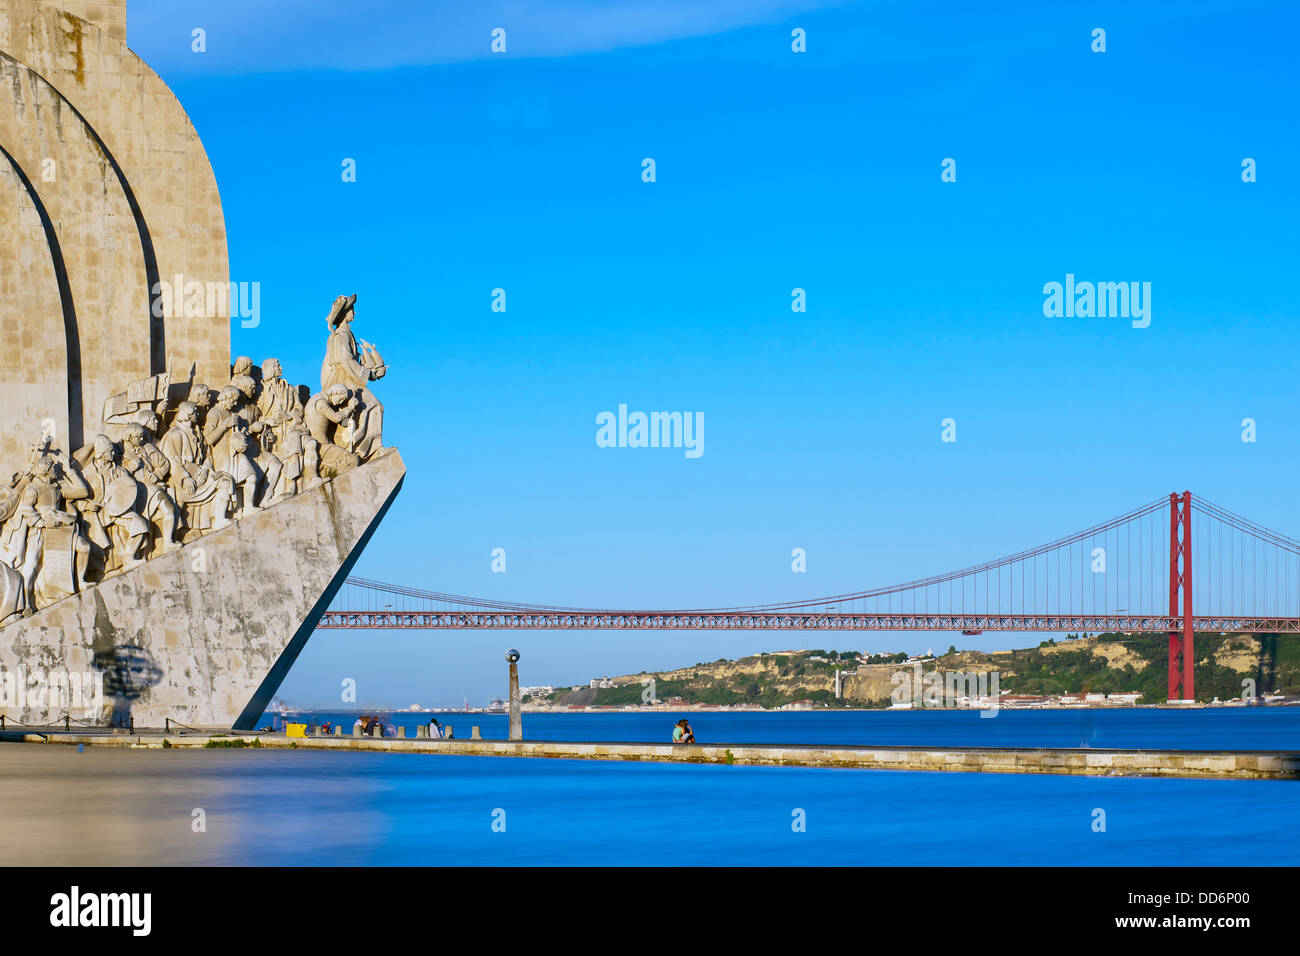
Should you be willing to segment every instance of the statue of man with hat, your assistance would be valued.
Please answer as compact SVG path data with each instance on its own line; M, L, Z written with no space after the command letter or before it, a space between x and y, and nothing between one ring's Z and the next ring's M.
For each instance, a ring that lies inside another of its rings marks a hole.
M368 388L370 382L383 377L388 369L374 345L362 340L359 345L351 330L357 295L335 298L328 319L330 334L322 367L322 393L328 394L333 385L345 386L357 401L359 407L348 436L336 436L336 441L345 438L346 448L364 462L372 458L382 450L382 427L383 407Z

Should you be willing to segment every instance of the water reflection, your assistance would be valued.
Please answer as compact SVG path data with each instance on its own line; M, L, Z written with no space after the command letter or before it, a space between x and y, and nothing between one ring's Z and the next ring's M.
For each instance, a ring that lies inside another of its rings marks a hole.
M383 786L356 776L343 788L320 754L284 754L235 751L136 750L8 743L0 744L0 845L6 865L208 865L257 864L259 846L277 846L279 862L296 846L317 863L323 858L345 863L376 842L376 818L358 810L377 798Z

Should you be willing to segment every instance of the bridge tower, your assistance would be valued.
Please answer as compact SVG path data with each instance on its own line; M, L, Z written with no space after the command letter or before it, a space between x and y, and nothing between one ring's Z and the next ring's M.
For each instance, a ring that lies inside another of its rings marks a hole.
M1174 492L1170 496L1170 617L1182 619L1182 630L1169 632L1168 700L1194 700L1193 602L1191 497L1189 491L1184 491L1181 496Z

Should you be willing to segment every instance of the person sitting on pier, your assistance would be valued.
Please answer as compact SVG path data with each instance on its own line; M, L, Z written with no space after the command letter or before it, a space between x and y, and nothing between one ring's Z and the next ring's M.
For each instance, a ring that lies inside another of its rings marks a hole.
M430 739L442 739L442 732L438 721L433 717L431 717L429 722L428 733Z
M683 727L684 735L682 743L687 744L695 744L695 736L689 722L684 719L681 722Z
M676 744L684 742L686 730L685 729L687 723L685 719L680 719L674 726L672 734L672 742Z

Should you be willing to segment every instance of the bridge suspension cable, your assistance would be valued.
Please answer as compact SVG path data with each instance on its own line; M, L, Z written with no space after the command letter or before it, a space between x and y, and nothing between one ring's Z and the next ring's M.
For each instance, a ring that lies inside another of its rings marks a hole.
M1170 691L1190 694L1193 632L1300 633L1300 542L1187 491L1151 501L1111 519L1041 545L961 569L883 587L784 602L705 608L643 610L552 605L467 596L396 585L359 577L348 578L319 622L321 628L655 629L1019 631L1170 634Z

